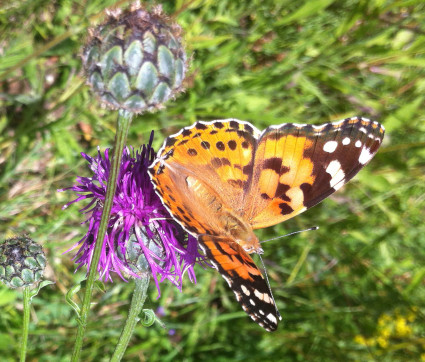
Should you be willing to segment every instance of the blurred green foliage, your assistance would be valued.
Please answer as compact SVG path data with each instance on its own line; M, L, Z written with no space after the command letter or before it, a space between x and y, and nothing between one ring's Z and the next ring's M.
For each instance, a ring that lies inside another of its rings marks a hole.
M425 3L420 0L356 0L250 1L177 0L164 2L164 9L184 27L187 50L192 56L190 74L186 82L187 91L163 111L134 118L127 143L136 147L146 142L152 129L156 130L155 147L159 147L165 136L198 120L237 118L253 122L259 129L284 122L321 123L359 114L383 123L387 131L383 146L371 163L347 186L313 209L285 223L257 233L262 240L306 227L320 225L320 230L266 243L264 258L283 320L276 333L267 333L246 316L218 272L197 268L197 285L186 280L182 293L163 282L161 298L152 284L145 307L160 311L167 328L138 326L125 360L259 360L264 361L287 360L373 360L402 361L425 360L425 223L425 112ZM47 278L57 282L34 297L28 356L30 360L56 361L69 360L76 330L75 314L65 302L66 291L84 278L84 271L75 272L71 254L64 254L85 232L77 204L64 211L60 208L75 195L55 191L72 184L77 174L89 175L80 153L95 154L98 145L102 149L112 146L116 114L100 107L84 83L78 54L89 27L101 22L106 6L127 6L127 1L97 0L10 0L0 5L0 239L27 232L44 246L49 260ZM106 361L112 352L125 319L133 286L118 280L106 286L106 293L96 292L83 354L83 360ZM21 293L0 287L0 354L5 361L16 360L22 314Z

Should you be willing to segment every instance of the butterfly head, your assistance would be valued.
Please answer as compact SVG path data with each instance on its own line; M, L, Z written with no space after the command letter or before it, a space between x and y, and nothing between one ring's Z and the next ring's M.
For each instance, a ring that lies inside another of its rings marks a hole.
M259 254L263 254L264 252L264 251L260 246L250 245L248 244L243 246L244 251L248 253L249 254L254 253Z
M243 249L246 253L250 254L255 253L259 254L263 254L264 252L257 237L252 230L248 229L245 230L242 228L237 231L239 231L237 235L233 235L235 239L235 240Z

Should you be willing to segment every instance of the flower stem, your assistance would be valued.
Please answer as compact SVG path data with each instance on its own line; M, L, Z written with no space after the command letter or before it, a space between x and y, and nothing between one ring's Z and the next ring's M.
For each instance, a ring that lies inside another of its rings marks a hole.
M120 339L117 344L113 355L110 361L115 362L120 361L124 355L133 332L136 325L139 321L139 315L141 311L145 301L147 294L147 290L149 283L150 276L148 274L139 279L135 279L135 287L128 316L124 327L121 333Z
M29 287L25 287L23 290L23 308L24 316L23 321L22 336L20 360L22 362L24 362L26 358L27 343L28 337L28 333L30 317L31 292Z
M79 324L72 357L71 361L75 362L80 359L84 336L87 325L87 320L89 312L91 299L92 294L96 277L98 273L98 265L111 211L114 196L116 189L116 185L122 157L122 153L127 137L129 127L132 119L133 113L120 109L118 114L117 127L113 152L112 165L108 180L107 188L102 215L96 242L96 244L90 264L90 268L86 284L86 287L81 312L78 319Z

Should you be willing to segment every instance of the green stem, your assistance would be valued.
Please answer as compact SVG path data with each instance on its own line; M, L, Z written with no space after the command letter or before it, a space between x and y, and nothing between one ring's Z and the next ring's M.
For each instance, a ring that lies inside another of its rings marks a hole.
M133 113L123 110L119 110L117 122L117 127L114 146L113 150L112 163L107 185L107 189L104 204L101 220L98 233L95 247L90 265L82 307L78 320L79 324L71 362L79 361L81 353L85 331L87 326L87 320L89 312L91 299L92 294L96 277L98 274L98 265L105 236L115 193L122 155L123 148L124 148Z
M31 292L29 287L25 287L23 290L23 306L24 316L23 321L22 336L20 360L22 362L24 362L26 358L27 343L30 317Z
M121 360L124 355L133 332L136 325L139 321L139 315L143 307L147 294L147 290L149 283L150 276L146 275L139 279L135 279L135 287L128 316L124 327L121 333L120 339L117 344L113 355L110 362L116 362Z

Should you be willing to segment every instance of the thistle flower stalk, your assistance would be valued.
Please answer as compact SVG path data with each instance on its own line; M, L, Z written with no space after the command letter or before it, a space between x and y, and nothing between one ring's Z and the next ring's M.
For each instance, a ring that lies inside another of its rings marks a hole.
M119 110L118 114L116 135L114 145L114 153L112 159L112 165L108 180L105 201L103 208L101 221L89 272L82 306L80 315L78 319L79 323L77 334L71 361L79 361L83 343L83 339L87 325L87 320L90 306L91 298L97 273L97 268L99 261L104 238L108 224L112 206L113 198L116 188L116 184L122 156L122 151L124 147L133 114L124 110Z

